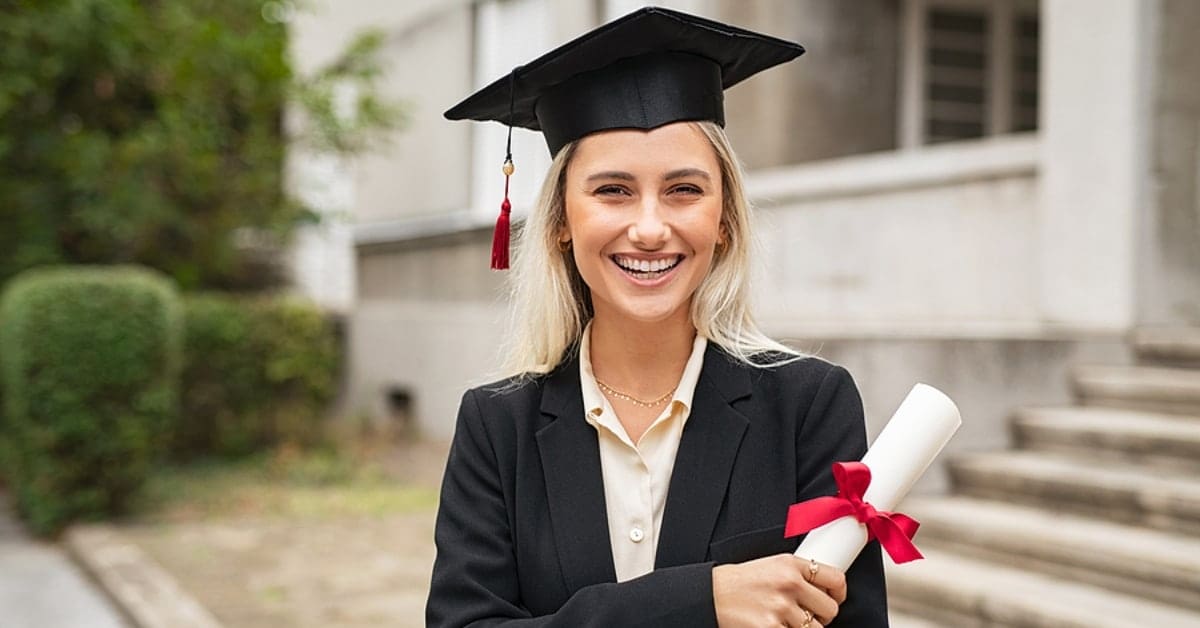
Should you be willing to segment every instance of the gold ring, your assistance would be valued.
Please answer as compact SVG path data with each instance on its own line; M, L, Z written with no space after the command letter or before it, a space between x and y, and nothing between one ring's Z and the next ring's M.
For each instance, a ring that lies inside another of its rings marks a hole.
M817 561L810 559L810 562L808 566L808 570L809 576L808 581L813 583L820 569L820 565Z
M799 628L809 628L814 618L814 614L807 609L803 609L806 615L804 622Z

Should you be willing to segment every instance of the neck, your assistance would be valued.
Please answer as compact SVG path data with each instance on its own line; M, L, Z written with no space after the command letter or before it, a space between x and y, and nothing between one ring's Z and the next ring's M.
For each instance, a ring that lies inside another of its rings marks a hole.
M591 325L590 352L592 370L597 379L621 391L642 399L656 398L677 385L691 353L696 332L690 321L688 308L684 307L675 315L665 320L651 323L607 316L601 311L597 311Z

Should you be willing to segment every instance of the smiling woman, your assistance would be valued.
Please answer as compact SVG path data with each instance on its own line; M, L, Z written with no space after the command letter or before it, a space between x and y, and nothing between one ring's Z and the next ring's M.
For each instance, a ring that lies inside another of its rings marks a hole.
M580 140L566 172L565 219L558 241L573 246L575 265L591 293L595 319L658 323L673 317L688 325L688 303L711 265L716 244L721 240L722 192L718 165L713 149L694 123L677 122L647 131L621 129L595 133Z
M649 7L600 27L501 78L446 113L452 119L496 120L543 131L554 158L539 198L521 232L511 281L513 314L506 379L465 393L444 478L435 536L437 552L426 616L428 626L792 626L887 626L886 595L878 546L872 543L845 573L791 555L798 542L783 537L784 514L791 503L836 492L830 463L861 458L866 446L861 400L850 376L840 367L792 351L759 332L749 309L750 213L736 159L724 134L721 91L750 75L796 57L803 51L795 44L673 11Z
M578 343L584 327L594 317L594 287L586 281L568 224L569 208L586 206L567 197L586 203L588 197L625 206L639 181L632 166L655 159L658 172L649 176L656 186L674 196L652 195L663 203L656 215L668 232L680 214L668 215L660 211L671 207L690 206L689 214L700 213L696 208L717 206L719 229L716 242L703 264L692 262L702 281L688 292L688 314L698 334L713 341L744 363L765 366L794 359L797 353L759 332L750 311L751 217L739 167L722 127L710 120L672 122L646 131L623 129L597 131L560 149L551 165L540 197L523 228L511 280L514 312L502 370L511 377L551 372ZM663 252L642 250L629 261L651 261ZM585 167L588 159L620 163L618 167ZM633 235L641 239L663 236L638 232L637 224L630 224ZM673 162L658 154L669 147L680 161ZM568 183L570 174L584 173L582 183ZM583 151L583 161L577 163L577 153ZM611 208L599 214L616 213ZM694 195L696 204L686 203Z

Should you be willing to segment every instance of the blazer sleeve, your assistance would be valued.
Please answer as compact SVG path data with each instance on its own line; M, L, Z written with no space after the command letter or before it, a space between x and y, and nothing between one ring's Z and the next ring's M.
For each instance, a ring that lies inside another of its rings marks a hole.
M797 477L800 500L837 494L837 487L832 474L832 462L860 460L867 450L866 427L861 397L851 375L841 366L835 366L826 373L798 432L797 451ZM886 586L880 547L878 541L870 541L847 571L847 599L840 607L838 616L827 628L850 628L859 627L886 628L888 624Z
M468 391L462 400L444 478L435 531L437 552L426 609L427 628L538 627L598 628L615 626L696 627L716 626L712 600L711 562L657 570L627 582L594 584L576 591L555 614L535 617L522 605L509 517L504 498L496 456L473 391Z

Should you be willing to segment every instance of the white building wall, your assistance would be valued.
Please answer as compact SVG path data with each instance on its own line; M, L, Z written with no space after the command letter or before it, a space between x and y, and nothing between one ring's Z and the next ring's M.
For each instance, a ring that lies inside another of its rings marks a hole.
M473 62L476 69L472 90L481 88L510 73L513 68L534 58L557 45L550 0L511 0L507 2L480 4L477 14L477 38ZM466 180L471 191L469 212L483 223L495 220L504 194L505 179L502 173L509 127L496 122L474 123L460 121L453 124L472 128L472 177ZM510 199L517 217L526 215L539 190L541 176L549 168L550 156L540 133L517 128L512 132L512 146L515 171L510 180ZM446 109L471 93L465 91L447 101Z
M1147 164L1151 201L1141 210L1137 304L1140 323L1200 325L1200 37L1200 3L1193 0L1163 0L1163 12L1151 27L1154 33L1150 40L1155 46L1151 162Z
M1038 263L1041 297L1048 321L1122 331L1135 322L1138 215L1148 203L1149 110L1153 47L1148 37L1157 1L1097 0L1084 4L1074 0L1042 0L1043 52L1041 127L1043 176L1038 229Z
M387 69L378 86L381 96L403 105L406 118L403 128L378 141L376 151L351 159L315 153L297 144L290 152L287 165L290 191L324 216L322 225L300 229L289 255L294 288L331 310L349 313L356 301L355 223L408 216L437 215L468 206L467 188L463 183L463 165L470 150L468 129L441 119L446 103L466 93L471 83L472 4L466 1L408 0L399 3L388 0L318 0L306 3L293 14L290 23L289 55L296 73L307 77L335 60L357 34L368 28L381 29L386 36L382 56ZM344 112L353 111L354 90L342 91ZM298 121L293 115L288 123L294 128Z
M355 301L356 264L352 223L352 215L355 198L351 167L346 160L335 155L323 155L293 151L288 160L289 184L298 199L321 212L324 220L321 224L299 228L289 252L291 281L294 289L329 310L344 314L351 310Z
M663 0L655 2L646 2L642 0L603 0L603 21L609 21L633 11L641 7L651 5L669 8L711 18L715 17L717 6L716 0Z
M762 218L763 265L768 269L759 286L761 319L781 335L932 335L941 337L1028 334L1042 331L1042 314L1037 291L1038 143L1036 137L1007 137L985 141L921 148L899 153L879 153L756 173L750 177L749 190Z

